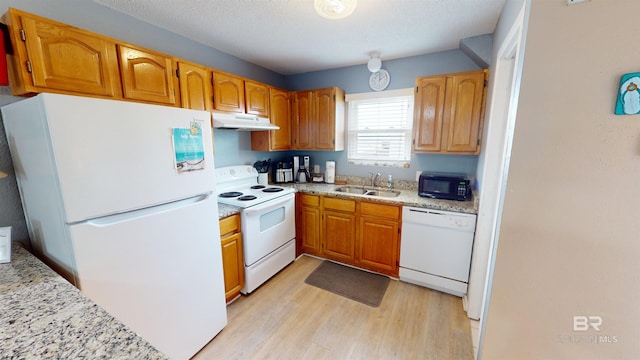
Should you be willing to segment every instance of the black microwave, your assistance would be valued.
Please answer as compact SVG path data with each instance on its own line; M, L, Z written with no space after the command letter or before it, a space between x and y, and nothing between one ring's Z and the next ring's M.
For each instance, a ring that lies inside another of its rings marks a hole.
M471 181L463 174L427 172L425 171L419 176L418 189L418 195L422 197L463 201L470 200L471 198Z

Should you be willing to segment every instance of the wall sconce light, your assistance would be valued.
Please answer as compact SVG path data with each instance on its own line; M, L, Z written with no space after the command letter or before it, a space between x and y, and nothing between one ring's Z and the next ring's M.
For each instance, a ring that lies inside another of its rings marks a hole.
M370 58L367 64L368 70L373 73L378 72L381 68L381 61L378 53L372 53L371 55L370 53Z
M321 16L332 20L345 18L353 13L355 9L357 4L357 0L314 0L314 6L317 13Z
M8 175L5 173L1 171L0 172L0 179L3 178L7 177Z

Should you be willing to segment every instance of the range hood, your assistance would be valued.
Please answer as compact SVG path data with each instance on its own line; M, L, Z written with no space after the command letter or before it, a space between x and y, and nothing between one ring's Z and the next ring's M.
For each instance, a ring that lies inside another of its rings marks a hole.
M281 129L279 128L281 127L271 124L268 118L260 117L254 115L234 113L212 112L213 122L214 128L228 129L248 131L275 130Z

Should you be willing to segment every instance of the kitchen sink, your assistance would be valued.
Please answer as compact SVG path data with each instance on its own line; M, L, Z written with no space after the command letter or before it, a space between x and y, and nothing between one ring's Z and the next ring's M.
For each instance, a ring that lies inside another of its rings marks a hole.
M335 188L335 191L340 192L367 196L388 197L396 197L401 193L398 191L388 190L384 190L373 188L360 187L348 186L339 187Z
M384 197L397 197L400 193L399 191L383 190L371 190L364 194L366 195Z
M367 193L369 190L359 187L339 187L335 189L335 191L347 193L363 195Z

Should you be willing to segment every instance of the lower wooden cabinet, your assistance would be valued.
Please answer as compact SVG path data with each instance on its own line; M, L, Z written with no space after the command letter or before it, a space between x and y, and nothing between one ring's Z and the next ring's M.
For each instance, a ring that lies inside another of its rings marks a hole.
M244 286L244 268L243 259L242 238L240 230L240 214L235 214L220 220L220 227L222 254L226 301L228 302L237 297Z
M322 243L322 255L327 258L346 263L353 263L355 259L356 233L356 201L329 197L323 198Z
M322 257L369 270L397 277L399 269L399 248L401 225L401 205L388 204L357 199L347 199L328 196L298 193L297 226L298 254L304 253Z
M358 225L358 237L356 253L356 264L361 267L371 270L381 272L390 275L398 276L399 255L400 223L401 207L394 205L390 205L361 201L360 206L360 213Z
M313 255L320 255L321 252L320 247L320 231L322 220L320 205L320 197L316 195L302 194L299 193L299 205L296 218L297 220L297 237L299 240L300 253L305 253Z

